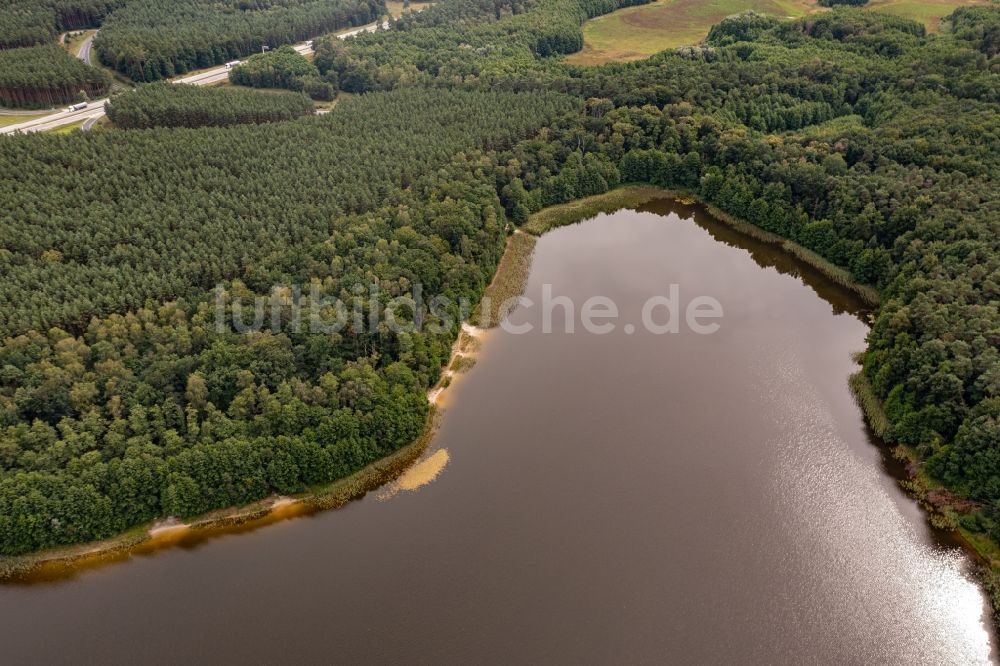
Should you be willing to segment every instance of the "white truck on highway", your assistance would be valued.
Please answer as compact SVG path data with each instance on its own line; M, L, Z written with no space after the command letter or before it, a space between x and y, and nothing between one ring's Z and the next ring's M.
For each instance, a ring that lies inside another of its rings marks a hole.
M73 104L66 109L70 112L78 111L84 109L88 107L88 103L84 102Z
M234 60L226 63L225 66L227 70L235 67L241 63L242 62L238 60Z

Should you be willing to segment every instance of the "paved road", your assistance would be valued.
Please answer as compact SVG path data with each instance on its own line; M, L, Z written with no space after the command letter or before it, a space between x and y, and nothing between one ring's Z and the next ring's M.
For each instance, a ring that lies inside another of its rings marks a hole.
M86 39L81 46L80 50L78 52L77 57L87 64L89 65L93 65L91 59L92 47L94 35L92 35Z
M87 121L84 129L90 129L94 122L104 115L104 107L108 99L104 98L90 103L87 108L77 111L70 111L66 109L34 119L0 128L0 134L26 133L44 131L83 120ZM229 70L225 66L221 66L173 80L173 82L194 85L210 85L223 82L228 79ZM371 24L340 33L337 37L344 39L365 32L373 32L380 27L388 28L388 20L380 24ZM312 53L312 40L293 46L296 51L304 55ZM89 59L91 39L84 45ZM85 49L81 49L81 57Z
M94 37L98 31L95 30L93 35L87 38L81 45L75 56L90 66L94 64L91 62L92 44ZM60 42L64 45L71 34L77 31L72 31L60 34Z
M45 131L92 118L98 118L104 115L104 106L107 100L102 99L89 104L87 108L77 111L70 111L66 109L28 121L0 128L0 134L11 134L18 131L25 132L34 132Z

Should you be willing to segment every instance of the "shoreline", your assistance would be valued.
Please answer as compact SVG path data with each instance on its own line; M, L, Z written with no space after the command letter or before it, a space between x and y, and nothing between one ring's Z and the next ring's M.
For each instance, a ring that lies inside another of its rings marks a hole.
M501 318L482 320L482 309L522 294L527 281L537 238L554 229L625 208L636 208L657 199L672 199L686 205L697 203L718 220L749 237L778 246L813 267L831 281L852 291L868 305L877 308L878 296L871 287L850 281L847 273L802 246L720 211L692 193L644 185L625 185L605 193L546 208L531 215L526 223L508 236L505 250L472 318L481 328L463 322L437 384L426 394L431 407L423 433L413 442L344 478L290 497L274 495L251 504L214 511L182 523L166 517L102 541L55 548L20 556L0 556L0 584L33 584L70 577L83 569L114 563L179 545L197 544L226 534L253 530L278 521L338 508L399 478L426 450L442 417L437 402L456 376L474 365L483 332L498 325ZM879 447L903 466L908 479L889 473L920 506L930 527L969 554L982 570L980 577L996 621L1000 625L1000 547L987 537L970 534L940 505L929 501L928 494L945 491L944 487L921 473L911 451L887 445L883 439L887 425L880 401L872 393L860 371L849 379L851 392Z
M983 533L973 533L962 526L958 519L970 506L969 501L956 497L943 484L924 473L914 451L902 445L890 445L883 440L889 425L880 400L872 392L864 375L860 371L849 378L849 388L873 439L872 443L899 467L898 474L887 466L883 471L894 479L922 511L924 519L938 540L965 552L976 567L980 583L990 605L995 627L1000 628L1000 545ZM610 213L623 208L636 208L657 199L672 199L686 205L697 203L709 214L739 233L776 246L817 270L827 279L851 291L873 310L879 306L880 297L873 287L853 281L848 272L801 245L724 212L693 193L650 186L628 184L601 194L546 208L531 215L521 230L537 238L553 229L579 222L602 213ZM520 264L507 264L506 269L515 273L504 277L504 283L520 283L522 291L528 271L519 276ZM497 274L506 267L502 262Z
M690 191L663 188L644 184L626 184L605 193L546 208L532 214L521 228L525 232L537 237L552 229L574 223L601 213L610 213L622 208L639 206L656 199L669 198L686 205L697 204L713 217L737 231L760 241L775 245L818 271L831 281L853 292L869 307L878 307L880 300L878 292L871 286L854 281L847 270L835 265L802 245L728 214Z
M442 367L440 381L426 393L431 407L422 433L417 439L392 453L371 463L350 475L291 496L274 495L250 504L211 511L184 522L172 517L161 518L103 540L56 547L20 556L0 556L0 584L26 585L43 583L69 578L84 570L124 561L135 555L146 555L180 545L191 546L228 534L247 532L279 521L339 508L395 481L425 453L437 429L442 412L437 406L439 397L449 387L454 376L468 369L475 360L481 330L463 323L453 345L448 363Z
M418 439L393 453L372 463L350 475L319 488L291 496L272 496L247 505L214 511L183 522L170 518L157 520L106 540L50 549L33 554L0 557L0 584L34 584L68 578L83 570L127 560L134 555L148 554L178 545L193 545L227 534L253 530L278 521L340 507L377 489L401 475L426 449L436 429L440 413L432 407L424 432Z
M968 530L960 522L961 517L978 506L975 502L955 496L943 484L926 473L913 449L904 445L886 443L884 436L888 424L881 401L873 393L867 378L860 371L851 376L849 381L852 394L879 448L902 468L899 476L893 475L907 496L917 503L930 527L940 536L945 536L947 541L966 552L977 566L980 582L989 602L995 627L1000 631L1000 545L986 534Z

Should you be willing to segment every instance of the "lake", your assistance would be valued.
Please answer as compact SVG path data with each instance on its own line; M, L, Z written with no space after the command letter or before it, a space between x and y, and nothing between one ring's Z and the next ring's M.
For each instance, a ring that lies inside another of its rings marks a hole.
M0 636L5 663L173 663L191 659L228 663L309 662L789 663L990 664L994 640L987 605L968 557L930 529L918 507L900 491L884 452L872 440L846 383L868 331L866 314L854 296L770 245L743 237L699 209L664 200L552 231L539 239L525 295L536 304L513 312L510 324L534 329L520 335L497 328L485 334L477 363L444 394L440 427L415 470L346 507L80 572L70 580L0 587ZM715 300L722 312L714 334L681 325L677 333L656 333L641 324L644 305L670 293L674 284L682 309L699 296ZM587 333L580 324L580 308L592 296L606 296L620 315L606 334ZM549 291L574 302L575 333L565 333L566 310L556 308L545 333L542 296Z

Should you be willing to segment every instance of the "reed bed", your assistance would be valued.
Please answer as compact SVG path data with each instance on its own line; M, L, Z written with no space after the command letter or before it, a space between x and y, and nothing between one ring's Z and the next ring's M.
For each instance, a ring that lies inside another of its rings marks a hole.
M474 314L473 321L483 328L497 327L505 314L504 309L523 293L530 269L532 256L536 242L535 236L518 231L508 238L507 247L492 281L485 291L483 297Z

